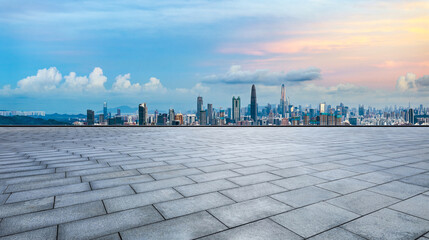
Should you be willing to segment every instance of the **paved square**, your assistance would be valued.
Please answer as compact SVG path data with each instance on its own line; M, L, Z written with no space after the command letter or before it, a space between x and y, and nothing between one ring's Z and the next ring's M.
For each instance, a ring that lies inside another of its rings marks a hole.
M0 239L197 239L413 239L429 237L429 128L202 128L136 128L116 127L82 128L77 127L55 128L0 128Z

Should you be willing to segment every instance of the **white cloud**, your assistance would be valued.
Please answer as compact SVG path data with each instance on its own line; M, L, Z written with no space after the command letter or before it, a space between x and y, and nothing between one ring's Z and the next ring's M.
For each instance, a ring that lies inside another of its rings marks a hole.
M74 72L70 72L70 74L64 77L65 81L66 82L62 85L65 89L70 90L77 90L81 91L85 89L87 86L89 82L88 77L86 76L76 76L76 73Z
M104 85L104 84L107 80L107 77L103 75L103 71L101 68L97 67L95 67L93 71L90 73L89 78L89 83L87 86L88 89L101 90L105 90Z
M176 91L183 94L190 94L199 95L203 93L207 93L210 89L211 88L202 85L202 83L197 83L196 85L189 89L185 88L176 88Z
M396 89L402 92L409 90L414 90L416 89L416 85L415 83L416 79L416 75L412 73L408 73L404 76L400 76L397 80L396 87Z
M321 70L315 67L311 67L304 69L296 70L285 73L286 72L274 72L267 70L246 71L241 69L243 68L239 65L234 65L230 67L228 72L224 74L218 74L206 76L203 82L210 83L239 84L254 84L275 85L279 85L287 82L292 83L305 82L320 79L321 77Z
M429 91L429 75L426 75L420 78L417 78L415 74L411 73L408 73L404 76L400 76L397 81L396 85L396 89L401 92L412 91Z
M159 79L155 78L156 77L151 77L148 82L144 84L144 90L149 91L156 92L154 91L161 92L165 92L167 90L162 84Z
M119 91L136 90L136 91L141 89L141 87L139 83L131 84L130 79L130 73L128 73L123 75L119 75L114 79L116 80L113 85L112 88L113 91Z
M62 79L62 76L60 72L54 67L50 67L49 69L42 69L38 70L37 75L28 77L19 81L17 84L19 90L27 92L36 92L49 91L55 89L58 85Z

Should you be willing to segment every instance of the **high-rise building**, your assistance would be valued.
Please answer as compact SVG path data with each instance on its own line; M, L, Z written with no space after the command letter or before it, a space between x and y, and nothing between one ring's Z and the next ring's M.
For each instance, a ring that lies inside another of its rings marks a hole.
M174 109L169 109L169 113L168 120L170 124L171 125L172 125L174 120L175 120L175 116Z
M232 102L232 114L231 118L235 123L239 122L241 118L240 113L241 105L241 101L239 95L236 99L233 95Z
M99 114L99 124L104 124L104 120L105 122L104 118L104 114Z
M212 125L214 125L213 121L213 117L214 113L213 112L213 108L212 104L207 104L207 124Z
M116 116L121 116L121 111L118 107Z
M286 108L287 110L286 95L285 88L284 84L282 84L281 89L281 96L280 103L279 114L280 114L284 117L286 117Z
M87 125L94 125L95 119L94 111L93 110L89 110L88 108L87 113Z
M225 125L225 110L221 109L220 108L219 115L219 125Z
M175 121L178 121L179 124L177 125L183 125L183 116L180 112L179 114L176 114L175 117Z
M203 126L203 125L207 125L207 121L206 121L207 119L206 112L205 110L201 110L199 113L199 124Z
M198 96L197 99L197 116L199 119L199 114L203 109L203 98L200 96Z
M408 111L408 121L410 124L414 124L414 112L412 108L411 107Z
M326 104L324 103L320 103L319 106L319 112L320 114L325 113Z
M104 102L103 106L103 110L104 118L107 119L108 118L107 107L107 102Z
M257 123L257 112L258 114L257 104L256 89L254 84L252 85L251 94L251 101L250 112L251 118L253 121L255 126Z
M168 117L166 113L162 113L164 114L159 114L157 118L157 123L155 124L162 126L166 125L167 123L167 121Z
M147 124L148 114L148 109L146 103L143 103L139 105L139 125L145 125Z
M310 118L309 114L305 114L303 118L304 125L309 125L310 123Z
M365 114L364 105L359 105L359 109L358 112L360 116L364 116Z

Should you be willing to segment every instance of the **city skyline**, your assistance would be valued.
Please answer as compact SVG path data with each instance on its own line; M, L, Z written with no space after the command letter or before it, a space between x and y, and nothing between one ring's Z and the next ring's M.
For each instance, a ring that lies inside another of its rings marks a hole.
M0 81L0 109L29 111L38 110L49 112L78 113L87 108L96 108L100 102L108 101L111 106L135 106L142 102L159 109L175 108L183 111L193 108L195 95L202 95L219 105L228 106L232 96L250 97L247 87L255 84L258 89L258 99L261 105L278 102L278 86L284 83L293 102L303 105L317 105L320 101L341 102L350 105L364 104L379 107L390 105L429 104L428 40L427 21L428 1L360 1L347 2L335 0L305 1L300 6L291 1L272 1L265 3L254 1L207 1L173 2L129 1L118 3L114 1L76 1L67 3L49 0L39 5L26 0L19 0L12 3L0 2Z
M429 108L420 104L417 108L407 107L400 107L377 109L370 106L359 105L358 109L343 104L333 105L322 102L315 108L311 106L293 105L287 95L285 86L282 83L279 104L268 104L262 107L258 104L257 99L256 87L252 84L250 102L247 106L242 107L240 96L233 96L230 107L222 108L224 107L214 108L212 103L207 103L207 108L204 107L204 101L202 96L198 96L196 100L196 111L189 111L183 114L179 111L170 108L167 113L155 109L151 115L149 112L149 107L144 103L140 104L138 108L138 114L132 113L127 113L121 116L121 109L118 108L116 116L107 111L107 105L104 101L103 108L103 113L99 115L97 123L94 119L94 110L88 109L86 119L76 119L72 125L140 125L163 126L167 125L174 126L235 126L307 126L311 125L316 126L376 125L380 126L395 125L429 125Z

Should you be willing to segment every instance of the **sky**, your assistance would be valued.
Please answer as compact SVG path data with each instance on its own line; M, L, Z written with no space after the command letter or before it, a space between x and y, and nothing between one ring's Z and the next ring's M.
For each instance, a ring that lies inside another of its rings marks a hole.
M156 109L163 111L174 108L178 113L196 109L196 98L203 95L204 104L212 103L214 107L230 108L232 96L241 96L243 107L250 103L251 85L255 83L259 105L278 104L280 100L280 85L284 84L291 104L316 107L320 102L336 105L341 102L350 106L361 104L374 107L420 105L429 106L429 0L352 0L274 0L270 1L248 0L224 1L182 0L146 1L82 0L62 1L0 0L0 110L45 111L49 113L85 113L87 109L101 110L105 100L109 107L126 106L137 107L139 103L146 102L150 112Z

